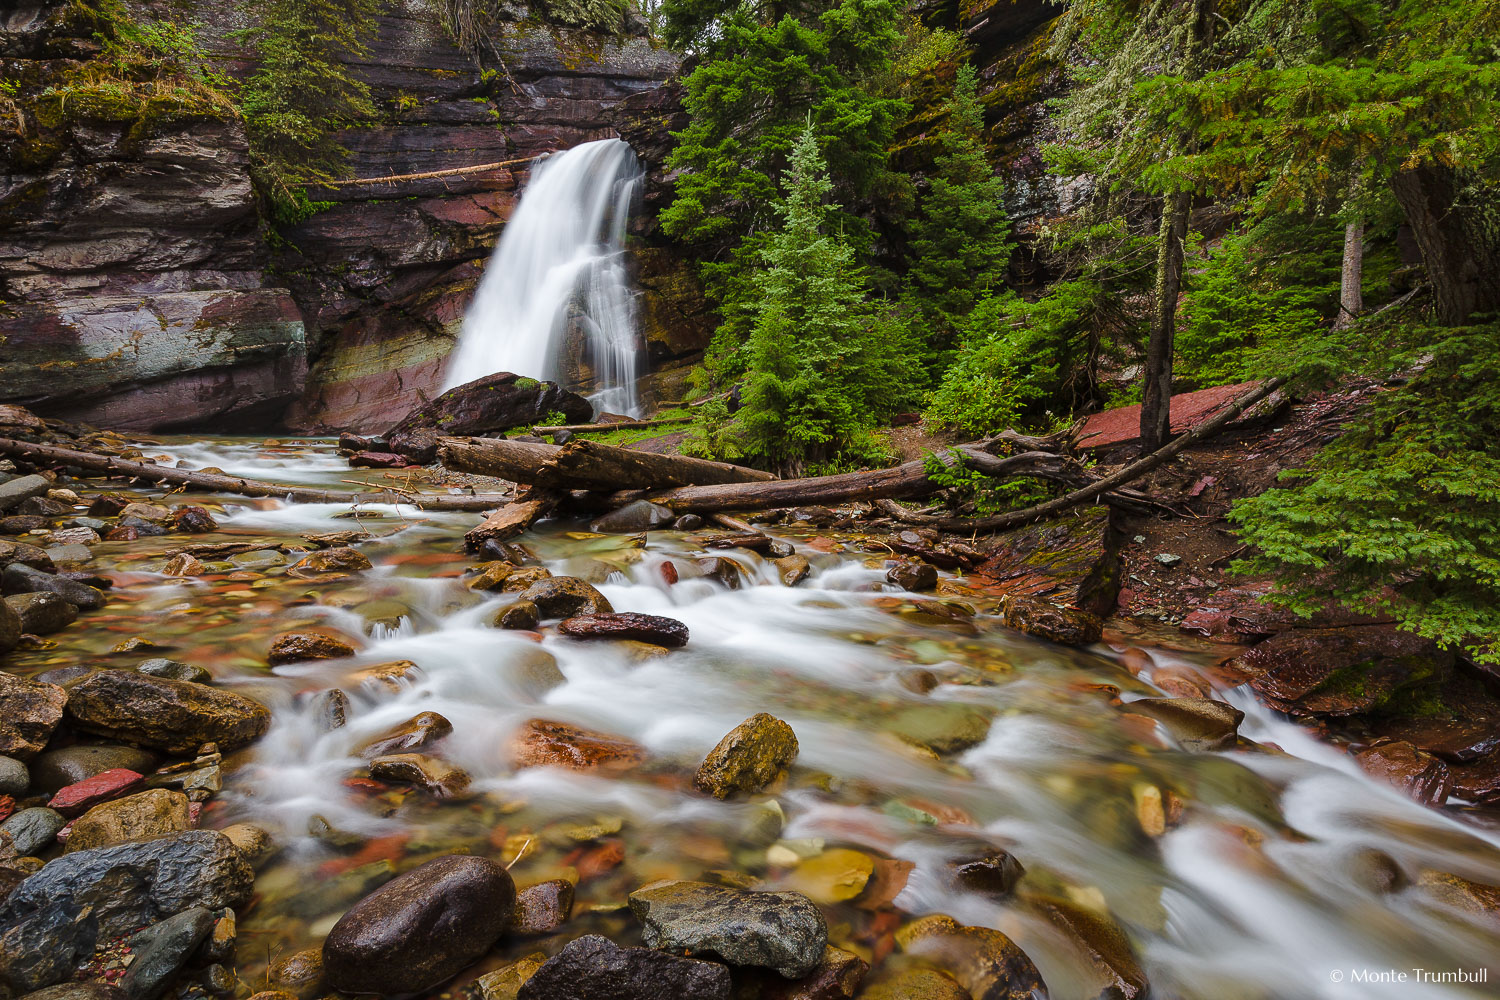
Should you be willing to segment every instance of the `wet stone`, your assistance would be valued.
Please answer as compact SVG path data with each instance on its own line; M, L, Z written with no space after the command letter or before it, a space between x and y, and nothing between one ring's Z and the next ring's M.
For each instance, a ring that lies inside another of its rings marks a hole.
M731 590L738 590L744 582L744 575L739 566L731 559L719 557L707 557L693 560L701 576L712 580Z
M1223 702L1203 698L1183 697L1179 698L1153 698L1141 699L1128 703L1126 711L1145 715L1158 721L1184 749L1192 751L1212 751L1232 748L1237 743L1237 729L1244 717L1244 713Z
M988 1000L1028 1000L1047 995L1047 989L1039 972L1026 954L1006 935L994 929L959 925L949 917L933 914L897 930L896 941L903 952L929 961L948 972L975 997L982 997Z
M1150 995L1150 985L1128 938L1120 927L1106 917L1068 901L1052 899L1034 901L1034 905L1057 927L1073 937L1081 946L1104 981L1104 988L1124 1000L1142 1000Z
M1355 760L1365 772L1387 781L1421 804L1428 805L1441 805L1451 793L1453 780L1450 768L1442 760L1403 741L1391 741L1376 744L1357 754Z
M21 856L34 856L49 846L66 822L61 813L47 807L33 807L14 812L0 827L0 832L4 832L10 839L17 854Z
M578 771L604 770L627 770L642 763L646 756L644 749L625 739L549 720L532 719L522 724L513 741L513 759L517 768L545 766L559 766Z
M212 674L204 668L161 657L144 660L136 667L137 671L148 675L180 681L198 683L209 683L212 679Z
M430 746L452 732L452 724L447 718L436 712L424 712L396 726L365 744L357 751L357 755L367 760L386 755L414 752Z
M46 529L50 522L46 517L35 515L13 515L0 518L0 534L13 535L22 535L34 530Z
M23 627L21 618L11 606L4 601L0 601L0 653L5 653L17 645L23 632Z
M572 638L633 640L673 648L685 646L689 638L688 628L684 623L668 617L635 613L606 613L575 616L563 620L559 626L559 632Z
M133 743L177 753L191 753L204 743L213 742L225 750L237 749L259 738L269 726L270 712L263 705L241 695L205 685L154 677L132 671L99 671L73 684L68 690L67 714L76 729L106 737L124 738Z
M337 687L317 693L314 697L315 703L315 717L321 731L328 732L341 728L346 724L349 710L349 703L347 695Z
M162 568L161 572L166 576L179 577L195 577L205 575L208 571L204 563L192 554L183 552L172 557Z
M595 520L590 526L590 530L601 533L627 534L666 527L672 523L675 515L669 508L644 500L637 500Z
M49 556L40 547L19 541L0 541L0 566L8 567L14 564L31 568L44 573L51 573L55 568Z
M292 566L291 572L300 575L310 575L335 572L355 572L372 568L371 561L362 553L350 547L337 547L316 551L308 555Z
M91 545L100 542L100 536L94 529L86 527L75 527L52 530L43 538L47 546L66 545Z
M518 892L510 929L512 933L537 935L552 933L565 924L571 915L574 898L574 886L565 879L553 879L532 885Z
M827 941L827 928L820 910L806 897L794 892L761 893L701 882L669 881L650 884L630 894L630 908L643 925L643 941L650 947L696 954L711 953L731 964L767 968L793 980L811 974L821 962Z
M49 805L66 815L76 816L98 804L121 796L139 786L144 779L142 774L122 767L105 771L79 782L66 786L53 795Z
M6 594L43 593L55 594L81 610L97 610L105 605L105 596L99 589L54 573L43 572L22 564L11 563L0 574L0 584Z
M994 899L1002 899L1010 895L1026 870L1018 860L1007 851L995 848L980 855L951 862L949 866L950 879L957 888L987 896Z
M731 979L728 968L715 963L672 955L649 948L623 948L599 935L588 935L572 941L536 971L517 992L518 1000L717 1000L731 1000Z
M273 639L267 655L268 664L275 665L315 660L344 658L354 655L355 648L343 639L320 632L289 632L278 635Z
M75 821L67 839L66 848L68 852L97 848L127 841L186 831L190 828L189 799L184 793L164 789L153 789L95 806Z
M311 948L296 952L275 963L270 970L269 977L271 983L278 988L292 994L301 1000L310 1000L323 992L324 973L322 952L320 948Z
M0 513L8 511L30 498L44 496L51 487L51 482L41 475L27 475L0 484Z
M936 568L919 561L905 561L897 563L889 568L886 575L887 581L906 591L917 591L930 590L936 587L938 576Z
M119 984L131 1000L155 1000L165 991L193 953L207 937L213 926L213 913L205 907L194 907L159 922L131 936L127 944L135 957Z
M1102 634L1102 621L1090 612L1074 608L1059 607L1042 600L1022 597L1008 597L1004 604L1004 621L1006 626L1030 635L1064 645L1077 646L1098 642Z
M515 889L509 874L498 863L475 856L452 856L434 859L396 878L358 902L339 919L324 942L322 953L327 985L344 992L389 995L417 992L438 985L486 953L505 931L515 906Z
M476 981L481 1000L516 1000L521 987L547 962L547 956L543 953L539 952L516 961L506 967L482 975Z
M521 593L521 600L533 602L543 619L567 618L579 615L596 615L612 613L613 609L607 599L594 587L586 581L571 577L553 577L536 583Z
M154 770L159 762L156 754L133 747L102 745L78 745L44 752L32 764L33 781L38 790L51 793L111 770L126 770L144 774Z
M503 629L529 631L536 629L540 621L540 611L536 604L528 600L521 600L502 609L496 613L493 623L496 627Z
M57 984L28 994L20 1000L130 1000L125 992L117 985L98 982L73 982Z
M418 753L401 753L377 757L370 761L370 775L377 779L413 785L438 798L450 798L463 795L472 780L466 771L439 758Z
M5 602L16 614L20 621L22 632L38 635L47 635L61 630L74 622L78 616L78 609L57 595L50 593L31 593L5 597Z
M861 1000L973 1000L973 995L948 974L938 970L926 968L913 968L883 974L867 985L860 995Z
M253 866L258 866L270 858L276 851L275 844L270 834L260 827L247 823L238 823L224 828L221 832L246 861Z
M755 793L761 791L785 775L798 754L798 743L794 732L788 724L766 713L759 713L742 723L724 737L709 754L694 775L694 784L698 789L719 799L725 799L737 793Z
M43 749L62 718L68 695L62 688L56 685L21 678L0 670L0 753L27 762Z
M774 564L781 582L784 586L793 587L806 579L810 572L810 562L804 557L797 554L791 554L774 560Z
M848 1000L855 997L870 967L857 955L830 945L825 947L822 961L816 970L801 979L789 981L783 978L766 976L761 985L760 1000Z
M887 730L902 740L940 755L956 753L982 742L988 734L992 719L990 712L978 707L948 702L925 702L910 705L901 709L886 722Z
M30 775L25 764L13 758L0 756L0 795L8 795L14 797L24 796L30 785Z

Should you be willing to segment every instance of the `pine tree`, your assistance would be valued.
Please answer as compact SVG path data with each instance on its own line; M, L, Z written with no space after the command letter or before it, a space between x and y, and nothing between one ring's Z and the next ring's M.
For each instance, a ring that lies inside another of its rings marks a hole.
M910 246L912 260L908 273L909 286L930 327L929 345L940 350L950 347L954 332L982 297L1003 287L1009 257L1014 247L1003 203L1005 188L988 163L982 143L983 109L977 97L977 76L971 64L960 65L952 97L947 104L947 124L937 138L944 151L935 158L935 171L913 228Z
M901 326L868 303L864 271L855 263L853 247L839 234L826 231L837 206L828 202L833 186L813 131L809 125L794 146L784 178L785 198L777 207L784 225L770 236L762 255L764 270L757 279L761 292L746 350L747 367L738 422L743 451L786 472L799 472L809 463L830 462L859 449L875 422L909 400L916 370L913 353Z

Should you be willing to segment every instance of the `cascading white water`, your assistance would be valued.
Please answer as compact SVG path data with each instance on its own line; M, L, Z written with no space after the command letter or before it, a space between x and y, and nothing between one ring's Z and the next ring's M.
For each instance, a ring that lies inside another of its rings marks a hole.
M590 142L538 160L516 210L506 226L465 319L459 343L448 363L445 390L500 371L546 380L563 380L563 354L569 327L576 324L584 337L585 358L595 374L591 399L597 410L637 415L637 328L635 306L624 260L625 227L643 175L631 148L618 138Z

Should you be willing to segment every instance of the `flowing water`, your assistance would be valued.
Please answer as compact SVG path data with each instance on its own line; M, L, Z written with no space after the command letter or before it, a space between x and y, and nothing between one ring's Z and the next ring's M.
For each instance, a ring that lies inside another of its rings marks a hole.
M464 321L461 337L446 369L445 390L503 370L536 379L568 381L563 358L571 333L576 331L583 346L582 363L593 372L592 399L598 411L638 415L636 385L639 348L635 304L624 257L625 228L643 176L632 149L618 138L589 142L539 159L499 242Z
M286 848L258 877L256 900L241 919L240 975L260 988L267 961L316 944L346 907L392 873L439 854L466 851L505 859L520 884L561 876L578 882L576 913L559 938L501 943L490 966L596 931L627 942L640 933L621 903L632 888L661 877L756 879L761 886L807 888L823 851L848 848L879 860L865 895L826 907L834 942L878 960L891 950L891 898L905 920L930 912L1005 931L1033 958L1058 1000L1095 998L1104 982L1082 948L1042 916L1038 901L1055 898L1110 917L1126 930L1159 999L1460 998L1494 996L1500 926L1422 885L1423 872L1452 872L1483 883L1500 883L1500 839L1491 831L1417 805L1364 775L1342 754L1233 689L1220 694L1247 712L1242 734L1262 746L1221 753L1186 753L1119 705L1158 692L1153 672L1198 670L1201 656L1062 649L884 588L881 560L797 526L774 529L814 563L811 578L789 589L757 555L733 549L740 586L693 575L694 559L711 554L688 532L602 537L575 523L550 523L520 539L552 573L592 579L617 609L672 616L692 630L687 647L647 658L627 646L496 630L487 623L516 595L477 593L465 587L461 536L475 517L382 506L351 522L340 507L221 498L215 540L298 539L301 532L362 528L379 537L360 545L376 568L336 579L293 579L275 550L236 555L199 580L161 576L167 539L100 544L98 562L116 576L110 604L27 665L130 660L107 651L121 639L142 634L229 684L272 705L274 724L262 743L242 753L203 823L258 822ZM788 787L750 801L720 802L693 792L688 775L726 730L762 710L789 722L802 747ZM368 782L354 751L362 742L421 711L438 711L454 724L439 753L472 775L474 796L446 802ZM513 768L508 742L519 724L538 717L625 737L651 752L646 766L615 774ZM230 471L334 483L353 474L323 441L277 445L174 441L165 451ZM957 890L943 877L948 860L973 855L976 843L1008 848L1028 869L1016 895L1005 902ZM353 658L268 669L264 655L273 634L310 625L337 630L362 646ZM348 725L326 733L319 723L317 693L337 685L351 697ZM420 668L395 689L355 679L360 667L405 658ZM1154 793L1186 804L1175 827L1148 831L1139 805ZM1414 982L1411 969L1489 971L1489 986ZM1407 878L1395 891L1379 891L1369 874L1374 851L1390 856ZM967 730L976 743L944 758L914 747ZM923 696L897 682L911 668L927 669L945 682ZM1406 971L1407 982L1360 982L1360 972Z

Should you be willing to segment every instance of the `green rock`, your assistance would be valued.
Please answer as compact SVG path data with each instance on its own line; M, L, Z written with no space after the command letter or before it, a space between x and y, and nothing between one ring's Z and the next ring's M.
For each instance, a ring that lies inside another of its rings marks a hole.
M794 732L788 724L766 713L759 713L742 723L724 737L709 754L695 774L694 783L700 790L722 800L736 793L753 793L761 791L784 775L798 755L798 743Z

